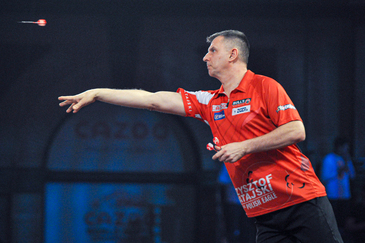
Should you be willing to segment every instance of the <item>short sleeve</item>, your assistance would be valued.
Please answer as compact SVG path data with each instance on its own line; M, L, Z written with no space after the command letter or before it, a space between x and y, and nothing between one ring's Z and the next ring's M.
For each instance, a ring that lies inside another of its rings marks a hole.
M183 100L185 112L187 117L191 117L204 121L206 121L208 117L207 113L210 102L210 101L214 95L214 93L209 91L198 91L190 92L192 91L187 91L181 88L180 88L176 91L181 94Z
M284 89L279 83L272 79L269 78L264 81L263 86L264 92L263 92L268 110L268 113L271 119L276 126L280 126L285 124L291 121L297 120L302 121L298 111L297 110L292 101Z

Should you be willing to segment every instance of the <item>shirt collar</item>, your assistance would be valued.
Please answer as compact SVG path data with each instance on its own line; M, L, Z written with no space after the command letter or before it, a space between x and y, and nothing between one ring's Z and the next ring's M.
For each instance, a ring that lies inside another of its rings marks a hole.
M239 91L244 92L248 89L247 88L251 82L253 78L254 74L252 71L248 70L247 71L241 81L237 88L234 89ZM224 89L222 84L219 90L218 89L218 94L225 94Z

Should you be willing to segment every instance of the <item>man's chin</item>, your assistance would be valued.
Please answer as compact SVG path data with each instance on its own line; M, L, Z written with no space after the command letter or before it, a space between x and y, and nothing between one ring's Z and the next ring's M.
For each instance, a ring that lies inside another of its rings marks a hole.
M208 75L212 77L215 77L214 72L209 69L208 70Z

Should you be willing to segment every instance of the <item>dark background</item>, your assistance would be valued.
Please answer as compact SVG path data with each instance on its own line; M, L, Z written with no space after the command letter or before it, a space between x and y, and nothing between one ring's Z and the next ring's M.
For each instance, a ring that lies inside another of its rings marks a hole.
M155 172L107 168L88 170L70 167L59 172L48 165L48 156L56 138L65 127L71 116L81 116L87 119L87 114L65 115L65 108L58 108L57 96L75 94L91 88L101 87L118 88L138 88L151 91L164 90L176 91L180 86L188 90L219 89L219 82L209 77L203 59L208 47L204 38L215 32L227 29L237 29L245 32L251 42L251 54L248 67L254 72L273 77L286 89L300 113L306 126L307 140L299 145L319 172L322 157L332 150L332 140L339 135L346 135L351 141L351 152L359 172L354 188L362 186L362 159L365 155L364 107L365 101L364 67L365 63L365 3L361 0L326 0L322 1L302 0L291 1L237 0L113 1L84 0L68 1L26 1L20 0L0 3L0 176L0 235L5 242L42 242L45 222L45 185L50 182L158 183L187 185L195 187L196 217L194 239L198 242L213 242L216 238L215 202L210 190L214 195L219 164L211 160L212 153L205 150L205 145L212 140L208 126L190 118L169 118L186 136L176 135L175 139L184 141L180 147L181 151L193 154L185 159L185 164L192 164L177 172L160 168ZM46 19L48 23L44 28L34 24L18 24L22 20L36 21L41 18ZM110 109L106 104L101 110ZM163 153L170 153L162 148Z

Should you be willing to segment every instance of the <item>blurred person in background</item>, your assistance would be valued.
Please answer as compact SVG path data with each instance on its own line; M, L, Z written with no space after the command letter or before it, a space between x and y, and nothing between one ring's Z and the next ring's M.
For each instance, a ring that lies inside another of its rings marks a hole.
M337 221L340 230L343 230L345 225L345 220L347 217L350 209L351 197L351 190L350 181L355 178L355 169L351 159L349 142L346 137L337 137L334 141L334 151L325 156L322 166L321 173L321 179L326 189L327 195L332 205Z

